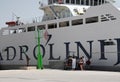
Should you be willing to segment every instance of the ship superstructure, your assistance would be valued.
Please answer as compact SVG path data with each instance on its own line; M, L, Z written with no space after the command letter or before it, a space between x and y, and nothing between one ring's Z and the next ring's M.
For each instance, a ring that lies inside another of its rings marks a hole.
M40 2L41 6L40 9L44 10L45 14L44 13L43 21L47 20L51 20L63 18L75 16L83 15L90 6L98 6L104 4L109 3L108 1L104 0L48 0L48 6L45 5L45 6L41 3Z

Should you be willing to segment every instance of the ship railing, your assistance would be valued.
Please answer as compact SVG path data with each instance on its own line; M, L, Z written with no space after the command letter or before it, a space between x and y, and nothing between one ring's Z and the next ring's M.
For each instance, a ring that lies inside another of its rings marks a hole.
M41 22L43 17L41 15L40 17L28 18L21 20L23 24L29 24L34 23Z
M11 20L17 22L17 24L13 25L8 25L8 27L12 27L17 26L24 25L28 24L41 22L43 17L42 16L38 17L30 18L20 19L19 21Z

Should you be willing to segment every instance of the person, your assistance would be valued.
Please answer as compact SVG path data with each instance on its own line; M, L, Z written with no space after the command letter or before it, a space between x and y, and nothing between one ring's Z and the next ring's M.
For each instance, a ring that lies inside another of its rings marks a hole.
M86 64L86 60L84 56L82 56L84 66Z
M75 56L73 56L72 61L72 69L75 70L76 66L76 60Z
M70 69L72 69L72 57L70 56L65 60L65 61L64 65L65 64L64 68L65 70Z
M79 63L81 71L82 69L83 71L83 66L84 62L83 57L80 57Z

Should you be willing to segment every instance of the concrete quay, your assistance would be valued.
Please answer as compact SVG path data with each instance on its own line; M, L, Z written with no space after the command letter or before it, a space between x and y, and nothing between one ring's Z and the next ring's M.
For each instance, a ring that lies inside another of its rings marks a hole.
M83 70L85 71L75 70L64 70L48 69L39 70L35 69L30 69L32 70L0 70L0 82L120 82L120 72L115 72L99 71L91 71Z

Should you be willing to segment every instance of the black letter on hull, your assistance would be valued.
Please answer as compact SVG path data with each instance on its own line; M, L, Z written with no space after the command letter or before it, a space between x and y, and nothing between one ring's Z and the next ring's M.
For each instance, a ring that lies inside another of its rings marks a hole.
M60 55L58 58L54 58L53 55L53 45L55 44L48 44L50 47L50 56L49 60L60 60Z
M118 41L117 42L117 63L113 65L118 65L120 62L120 38L114 40Z
M0 60L4 60L3 59L0 51Z
M22 45L24 46L19 46L20 48L20 60L23 60L22 53L26 56L24 57L28 57L29 58L26 53L28 50L28 46L26 45ZM24 50L24 48L25 48L25 49Z
M105 57L105 50L104 52L105 48L104 50L105 44L104 46L105 40L98 40L100 43L101 52L101 56L100 60L103 60L101 59L106 60L108 59L106 58Z
M5 51L7 51L7 60L11 60L14 60L14 59L16 56L16 49L12 46L10 46L6 48ZM13 57L11 57L11 59L10 58L10 53L9 52L11 48L14 52L15 53L11 55L13 55Z
M86 41L89 42L90 46L90 58L92 58L92 42L94 41Z
M87 57L89 59L91 59L92 55L91 53L92 53L91 49L92 50L91 48L90 50L90 54L88 54L88 53L80 42L75 42L77 45L77 54L79 57L79 47L80 47ZM90 47L92 48L91 45L92 47L92 42L94 41L87 41L90 43Z
M33 51L34 58L37 60L37 57L36 52L35 52L38 46L39 45L36 45ZM41 50L43 50L42 57L46 56L45 55L45 49L43 45L40 45Z
M66 42L63 44L66 44L66 58L70 57L69 56L69 46L70 42Z

